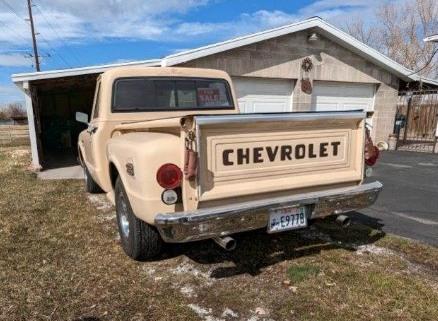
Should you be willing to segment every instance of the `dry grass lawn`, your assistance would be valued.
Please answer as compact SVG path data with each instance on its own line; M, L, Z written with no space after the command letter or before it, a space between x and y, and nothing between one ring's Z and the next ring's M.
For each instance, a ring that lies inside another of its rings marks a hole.
M26 170L29 160L28 152L19 147L0 149L0 320L89 320L203 320L208 321L231 320L383 320L438 320L438 249L385 234L377 229L357 224L344 231L330 222L321 222L304 231L271 235L259 231L237 235L238 249L227 254L210 241L168 247L164 256L152 262L134 262L124 255L118 241L113 209L109 207L102 196L90 196L86 194L81 181L39 181L35 174Z

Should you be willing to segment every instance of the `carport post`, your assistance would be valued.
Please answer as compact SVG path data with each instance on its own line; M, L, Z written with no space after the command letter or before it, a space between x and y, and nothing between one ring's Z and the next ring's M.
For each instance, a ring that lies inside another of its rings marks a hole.
M23 88L25 95L25 102L27 114L29 131L30 142L31 148L32 164L32 168L36 170L40 170L41 168L39 160L36 132L35 122L33 108L32 96L29 82L23 82Z

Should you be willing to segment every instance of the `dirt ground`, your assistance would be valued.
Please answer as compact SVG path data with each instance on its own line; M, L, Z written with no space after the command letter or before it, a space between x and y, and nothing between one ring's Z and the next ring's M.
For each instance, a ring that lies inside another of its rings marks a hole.
M356 223L344 230L328 221L317 222L307 230L271 235L258 231L236 235L238 246L234 252L225 252L210 241L168 246L160 258L147 262L134 262L124 255L117 235L114 210L101 195L89 195L84 192L82 181L42 181L26 169L29 163L29 151L22 147L0 149L0 320L71 320L75 321L122 320L201 320L208 321L231 320L431 320L438 321L438 248L385 234L380 230Z

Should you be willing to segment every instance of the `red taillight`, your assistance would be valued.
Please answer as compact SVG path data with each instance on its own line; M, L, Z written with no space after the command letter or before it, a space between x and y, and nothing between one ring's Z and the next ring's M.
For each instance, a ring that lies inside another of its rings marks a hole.
M182 179L182 173L179 167L173 164L168 163L163 165L158 169L156 177L157 179L158 184L162 187L166 189L174 189L180 186Z
M368 129L366 129L365 151L365 161L366 165L371 166L375 165L380 153L379 149L375 146L374 145L372 140Z

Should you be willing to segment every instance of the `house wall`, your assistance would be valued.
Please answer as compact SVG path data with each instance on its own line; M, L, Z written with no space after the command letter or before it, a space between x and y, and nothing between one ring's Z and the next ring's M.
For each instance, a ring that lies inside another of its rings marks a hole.
M370 83L376 84L375 106L372 135L376 141L387 140L388 135L392 132L397 100L399 82L398 78L385 70L369 62L356 54L321 35L319 41L309 42L307 39L312 30L295 33L205 57L182 64L182 66L221 69L226 71L232 76L297 79L293 95L293 106L295 111L303 111L310 110L311 96L301 91L300 79L302 79L304 74L301 67L302 60L306 57L310 57L314 66L311 72L306 75L312 80Z

